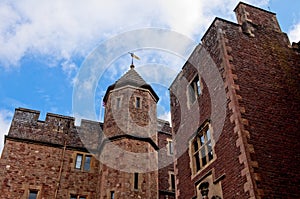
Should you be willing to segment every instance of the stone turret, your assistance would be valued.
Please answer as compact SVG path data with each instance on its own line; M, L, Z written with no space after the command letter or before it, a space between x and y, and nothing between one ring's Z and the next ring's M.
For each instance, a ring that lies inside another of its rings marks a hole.
M159 98L150 85L146 83L140 75L136 71L132 65L129 70L118 80L112 85L108 87L107 91L104 97L105 108L104 125L103 131L105 136L101 151L101 158L105 164L102 169L103 174L101 182L106 182L101 185L101 190L109 190L102 195L110 198L112 193L117 198L157 198L158 192L157 173L157 152L158 148L157 139L157 127L156 104Z

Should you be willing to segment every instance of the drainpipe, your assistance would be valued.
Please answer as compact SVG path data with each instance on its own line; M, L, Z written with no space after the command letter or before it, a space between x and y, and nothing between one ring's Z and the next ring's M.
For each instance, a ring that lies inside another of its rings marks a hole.
M64 143L64 146L61 160L59 174L58 178L57 185L55 192L55 196L54 198L56 199L57 197L58 192L60 185L61 177L62 175L63 163L65 155L66 147L66 140Z

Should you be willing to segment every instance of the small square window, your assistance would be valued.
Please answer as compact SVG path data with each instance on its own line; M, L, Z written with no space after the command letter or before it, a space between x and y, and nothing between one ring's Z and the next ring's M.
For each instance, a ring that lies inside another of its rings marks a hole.
M90 171L91 167L91 163L92 157L91 155L77 154L76 157L75 165L75 169L87 171Z
M70 199L77 199L77 195L75 195L71 194L70 197Z
M29 198L27 199L36 199L38 195L38 190L30 190L29 193Z

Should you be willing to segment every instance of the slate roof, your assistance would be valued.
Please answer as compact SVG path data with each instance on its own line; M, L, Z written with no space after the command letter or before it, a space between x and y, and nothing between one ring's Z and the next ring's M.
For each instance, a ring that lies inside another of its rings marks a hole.
M155 92L149 84L147 84L145 80L138 74L134 68L133 64L128 71L118 80L113 84L109 86L107 90L103 99L104 102L106 102L110 91L116 88L120 88L128 85L140 88L148 89L157 101L159 100L159 98Z

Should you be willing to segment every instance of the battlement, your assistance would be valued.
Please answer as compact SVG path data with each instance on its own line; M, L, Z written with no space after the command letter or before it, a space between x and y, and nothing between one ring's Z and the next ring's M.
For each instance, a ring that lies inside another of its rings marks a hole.
M98 145L101 141L103 134L103 123L98 122L84 119L81 120L80 126L75 126L75 117L66 116L52 113L47 113L44 121L39 120L40 111L23 108L16 108L11 125L10 129L8 133L7 138L18 139L24 140L41 142L47 144L51 144L62 145L66 144L71 147L75 147L92 149L97 149ZM157 131L160 132L171 134L171 128L169 122L164 120L158 119L157 126Z
M82 120L80 126L75 126L75 117L66 116L52 113L47 113L44 121L39 120L40 111L33 110L24 108L16 108L15 112L7 138L24 140L40 142L46 144L62 145L66 144L67 146L81 148L96 148L100 137L101 137L103 124L99 122L86 120Z
M243 2L240 2L233 11L237 14L236 15L238 23L239 24L243 27L247 26L249 23L253 25L262 26L266 28L273 29L274 31L281 32L281 30L278 22L275 13L250 5Z

